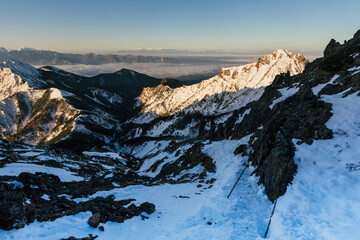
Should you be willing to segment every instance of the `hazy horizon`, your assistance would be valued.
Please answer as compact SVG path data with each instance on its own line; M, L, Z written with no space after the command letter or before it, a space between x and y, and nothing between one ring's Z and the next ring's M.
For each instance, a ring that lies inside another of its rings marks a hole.
M206 1L200 0L195 2L186 0L180 2L160 0L154 1L135 0L109 1L105 3L93 0L63 1L46 1L42 0L30 1L6 1L6 9L0 16L0 27L6 32L12 34L3 34L0 45L7 48L14 49L25 46L37 49L51 50L61 52L83 53L88 52L112 52L135 49L173 49L195 51L202 51L211 49L227 51L252 51L281 48L286 49L298 49L302 51L322 51L332 37L341 42L352 37L353 33L359 28L360 16L357 11L360 7L360 2L353 0L336 1L332 0L307 1L297 2L280 0L274 1L257 0L253 1L245 0L238 1L232 0L222 1L210 0Z

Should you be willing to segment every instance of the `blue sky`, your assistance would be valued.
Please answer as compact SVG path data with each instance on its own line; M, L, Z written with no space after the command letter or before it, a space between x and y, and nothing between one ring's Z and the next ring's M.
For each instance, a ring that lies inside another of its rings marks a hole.
M0 24L1 31L0 46L8 48L18 48L24 46L40 49L47 49L65 52L111 51L138 48L164 48L198 50L213 49L235 50L239 51L284 48L298 50L323 50L330 39L334 38L340 41L350 38L360 27L360 0L304 0L300 1L290 0L205 0L102 0L0 0L1 5Z

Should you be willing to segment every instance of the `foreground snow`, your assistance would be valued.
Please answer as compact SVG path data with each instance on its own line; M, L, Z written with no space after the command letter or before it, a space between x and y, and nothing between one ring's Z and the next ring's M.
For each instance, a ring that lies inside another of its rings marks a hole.
M91 214L83 213L58 219L53 222L33 223L20 230L0 231L1 239L54 239L72 236L84 237L90 234L99 235L98 239L124 239L128 240L135 239L182 239L238 239L240 235L247 239L255 239L264 235L272 207L272 203L267 198L262 187L257 185L257 178L250 175L252 169L247 169L230 198L226 198L238 176L243 169L242 163L246 160L239 156L234 156L233 151L239 144L244 143L247 138L240 141L233 141L227 140L208 144L204 147L203 151L215 159L218 172L209 176L217 179L212 187L206 189L197 187L199 182L179 184L166 184L148 187L140 185L118 188L108 191L98 192L87 199L114 194L116 200L136 198L136 204L146 201L156 204L156 212L144 221L139 217L128 220L121 224L110 222L103 224L106 231L102 232L88 226L87 221ZM78 202L86 200L86 199L74 199ZM220 148L224 150L221 152L216 150Z

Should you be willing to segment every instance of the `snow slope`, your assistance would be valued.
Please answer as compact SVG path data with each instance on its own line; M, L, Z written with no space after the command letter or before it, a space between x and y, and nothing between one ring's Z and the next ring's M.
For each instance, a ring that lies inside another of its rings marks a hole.
M360 219L359 213L360 209L360 163L359 159L360 151L359 147L360 143L360 109L353 106L360 106L360 96L355 93L343 98L343 94L321 96L323 100L332 104L334 114L327 123L328 127L334 131L334 138L329 140L322 140L316 141L311 145L304 144L296 146L295 160L298 167L298 172L292 185L288 187L287 193L282 197L278 199L270 230L270 239L322 239L326 240L337 239L356 239L360 234L360 230L358 226Z

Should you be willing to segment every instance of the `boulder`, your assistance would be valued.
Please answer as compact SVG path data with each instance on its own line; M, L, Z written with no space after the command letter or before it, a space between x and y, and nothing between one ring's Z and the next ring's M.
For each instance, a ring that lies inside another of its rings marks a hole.
M142 212L146 212L147 214L151 214L155 212L156 208L155 210L155 205L151 203L147 202L143 203L140 206L140 208Z
M99 226L101 217L100 213L95 213L97 214L93 214L88 220L88 223L91 227L96 228Z

